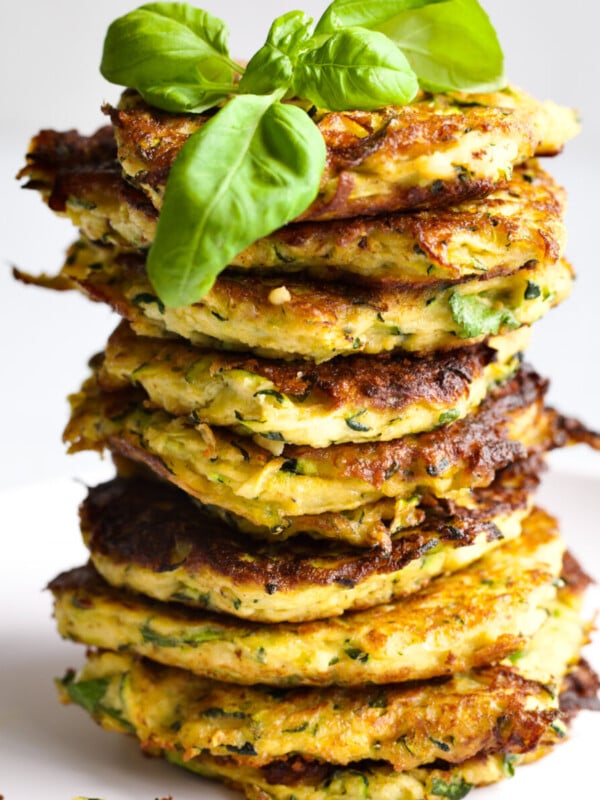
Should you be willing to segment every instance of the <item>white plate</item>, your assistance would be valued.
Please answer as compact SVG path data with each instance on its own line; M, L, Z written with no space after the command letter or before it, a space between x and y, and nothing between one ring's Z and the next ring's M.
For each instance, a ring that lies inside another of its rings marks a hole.
M160 761L143 757L132 739L102 731L77 707L58 705L52 681L69 667L78 667L83 661L82 647L60 640L52 623L50 597L42 588L58 572L84 562L86 555L78 534L76 506L84 494L83 486L63 481L14 490L0 494L0 517L4 534L0 571L2 630L0 665L0 794L7 800L71 800L78 795L109 800L151 800L170 796L175 800L224 800L241 796ZM520 769L512 780L472 793L473 800L529 800L533 797L556 798L572 796L575 785L590 799L597 785L597 760L600 754L600 713L581 712L568 739L549 757L536 764ZM600 542L599 538L600 478L555 471L547 475L539 500L561 519L564 535L588 572L600 578ZM586 651L587 658L600 669L600 635ZM590 594L590 606L600 607L600 593L595 587Z

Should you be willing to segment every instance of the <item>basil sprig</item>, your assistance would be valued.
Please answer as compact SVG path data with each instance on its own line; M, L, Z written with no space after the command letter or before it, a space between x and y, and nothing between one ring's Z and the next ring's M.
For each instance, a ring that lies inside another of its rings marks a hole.
M265 43L244 67L233 60L228 51L228 29L222 21L207 12L182 3L149 3L112 22L106 34L100 72L111 82L136 89L149 104L171 112L199 113L222 104L221 110L188 139L171 168L156 235L148 257L148 274L161 301L171 307L197 302L236 253L300 215L316 197L325 161L324 140L308 115L297 106L281 101L295 97L327 110L372 109L388 104L404 105L414 99L420 87L429 90L492 90L503 86L503 57L493 27L476 0L334 0L316 24L301 11L292 11L274 20Z

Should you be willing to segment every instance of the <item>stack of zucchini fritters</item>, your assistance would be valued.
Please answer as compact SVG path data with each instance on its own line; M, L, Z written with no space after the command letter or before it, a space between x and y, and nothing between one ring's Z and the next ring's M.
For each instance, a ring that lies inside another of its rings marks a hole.
M195 305L166 309L145 275L145 253L151 244L170 166L185 140L206 118L157 112L128 90L117 108L107 108L112 124L90 137L44 131L33 140L24 174L55 211L69 215L82 232L58 278L24 279L80 290L93 300L109 303L123 318L73 402L65 437L72 450L110 450L119 474L91 491L81 507L81 524L91 563L61 575L51 583L60 633L91 647L85 667L60 681L62 697L83 705L103 727L137 735L144 750L239 787L254 800L355 797L396 800L463 797L471 787L511 776L515 765L540 757L564 736L570 713L596 696L595 676L579 655L591 627L579 614L587 578L566 551L554 521L532 499L547 450L583 440L598 447L598 437L544 405L546 382L521 362L531 324L568 295L573 276L564 256L564 193L534 158L556 153L577 129L571 112L512 89L489 95L421 95L409 106L371 112L311 113L326 142L328 157L319 195L301 219L247 248Z

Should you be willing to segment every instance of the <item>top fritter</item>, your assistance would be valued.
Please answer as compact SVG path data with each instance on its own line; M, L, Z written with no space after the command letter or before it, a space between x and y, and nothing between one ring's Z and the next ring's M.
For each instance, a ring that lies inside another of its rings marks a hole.
M437 207L471 198L483 197L507 183L514 167L534 155L554 155L578 132L578 124L573 111L550 102L537 101L518 89L511 88L489 94L421 94L410 105L385 107L374 111L323 112L312 109L311 115L326 145L326 163L317 197L299 219L306 220L328 220L393 211ZM136 92L124 92L119 108L106 108L115 128L119 158L127 179L146 193L156 208L160 209L170 168L186 140L209 120L212 115L172 114L149 107Z

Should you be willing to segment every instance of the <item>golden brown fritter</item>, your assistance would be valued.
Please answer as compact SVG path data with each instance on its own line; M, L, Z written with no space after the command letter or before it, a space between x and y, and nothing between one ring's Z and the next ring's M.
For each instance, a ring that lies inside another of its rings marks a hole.
M516 169L506 188L484 198L433 211L391 214L322 223L300 223L288 226L253 244L232 261L233 266L256 270L287 273L305 270L318 279L335 280L345 271L373 280L413 283L431 283L441 280L456 280L469 275L494 274L512 272L530 261L556 261L564 253L565 235L563 219L566 194L534 160ZM32 140L25 167L19 175L29 179L25 187L39 190L53 211L67 214L88 239L128 247L148 247L154 238L158 214L143 193L123 181L120 165L111 149L111 130L106 128L89 137L43 131Z
M317 198L302 215L301 219L330 219L378 214L389 211L441 206L487 195L498 186L504 186L514 167L536 154L554 154L578 131L574 112L551 103L540 103L516 88L485 95L422 95L409 106L383 108L377 111L315 112L313 118L323 136L327 150L327 161ZM208 119L207 115L183 115L164 112L147 106L135 92L125 91L119 108L107 108L114 126L120 161L127 178L148 195L156 208L160 208L168 173L177 154L188 137Z
M455 573L440 577L420 591L391 604L379 605L363 611L300 625L287 623L261 625L235 621L227 616L186 609L172 603L158 603L106 584L91 565L59 575L49 586L54 596L54 614L62 637L103 649L133 653L207 677L243 685L355 685L420 680L454 673L497 662L521 650L547 618L555 601L564 548L553 521L539 510L525 521L522 534ZM138 588L152 583L153 574L137 575ZM124 567L130 572L137 571L134 559Z
M135 253L121 254L109 247L100 247L81 241L72 247L61 275L93 300L106 303L129 321L137 334L154 337L178 335L201 347L240 350L252 349L255 354L271 358L304 358L320 362L342 355L373 354L397 350L423 354L475 344L494 335L532 324L569 295L574 277L568 262L530 264L509 275L486 279L472 279L456 284L443 283L425 287L355 285L351 283L323 283L294 276L291 280L227 272L221 274L210 291L194 304L167 309L154 292L146 276L144 256ZM49 280L43 277L36 282L45 285Z
M468 509L448 501L429 501L424 504L419 525L389 534L386 549L360 550L344 544L299 537L284 543L255 540L201 510L188 496L168 484L144 479L117 479L90 490L80 510L82 534L96 568L110 584L142 593L163 601L174 601L255 620L270 621L311 620L387 602L423 587L436 575L451 573L520 533L521 523L530 509L532 491L537 487L538 462L517 464L501 473L492 486L472 492Z
M171 667L164 667L123 654L108 653L92 655L79 675L68 675L62 684L65 697L76 701L83 695L72 687L93 680L99 688L94 702L86 703L87 710L102 724L107 716L118 731L124 720L146 748L173 751L187 760L198 755L225 756L242 766L261 767L294 757L344 765L368 759L389 763L398 771L433 763L438 758L456 764L484 752L525 753L535 748L545 737L551 738L551 725L560 726L558 696L563 677L577 660L587 637L587 626L567 602L557 601L556 612L551 614L521 653L517 664L488 666L440 680L387 684L381 686L274 689L260 686L249 687L211 681ZM529 661L543 665L538 679L521 676L536 674Z
M455 498L467 495L471 488L490 484L497 470L529 454L537 453L573 438L573 433L558 415L543 409L544 382L532 371L521 370L516 377L491 393L475 414L433 431L386 442L333 445L326 448L286 445L276 454L224 428L211 427L183 417L173 417L160 410L146 409L139 391L101 392L92 377L72 399L72 415L64 434L72 452L89 449L110 450L144 464L206 505L214 505L259 525L274 528L285 525L286 517L354 509L386 497L409 499L416 494ZM597 439L582 432L594 444Z
M396 213L326 222L306 222L289 225L256 242L232 260L232 266L264 270L268 268L284 273L303 270L320 279L337 279L340 271L353 273L371 280L418 284L511 272L533 260L544 262L557 260L564 253L565 233L563 218L565 207L565 191L533 160L515 170L505 189L496 191L484 198L442 208L411 213Z
M112 127L106 125L91 136L83 136L75 131L59 132L45 129L32 139L28 150L26 166L19 173L18 178L28 178L24 188L38 190L53 212L66 215L92 240L105 241L136 248L149 246L153 237L158 214L145 195L123 180L117 156Z
M136 336L126 323L121 323L108 342L97 381L107 391L140 385L148 395L148 404L177 416L191 416L198 422L230 427L244 435L258 435L263 446L281 448L284 442L322 448L339 442L386 441L447 424L475 410L490 387L508 379L519 367L519 357L529 342L529 329L519 330L490 340L490 346L482 345L419 358L402 355L360 356L333 359L317 365L306 361L278 361L197 348L185 342Z

